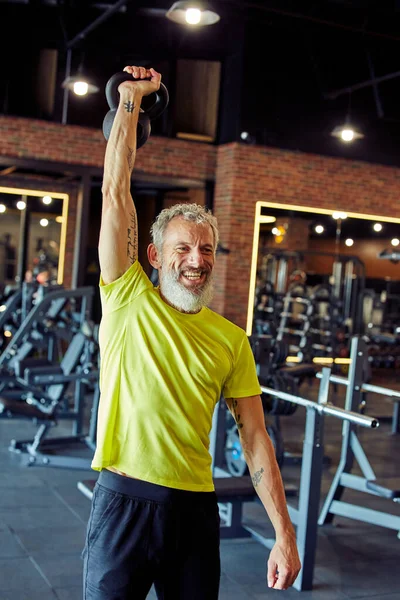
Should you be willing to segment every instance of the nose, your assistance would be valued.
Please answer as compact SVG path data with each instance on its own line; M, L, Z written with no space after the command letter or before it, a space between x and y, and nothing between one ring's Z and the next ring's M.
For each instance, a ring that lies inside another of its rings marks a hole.
M204 258L199 248L193 248L189 256L189 261L192 266L198 268L204 266Z

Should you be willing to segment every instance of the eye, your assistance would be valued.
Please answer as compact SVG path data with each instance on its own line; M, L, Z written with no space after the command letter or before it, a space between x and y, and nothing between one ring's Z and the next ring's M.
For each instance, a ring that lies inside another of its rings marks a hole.
M187 251L187 247L183 246L180 246L175 249L179 252L183 252Z

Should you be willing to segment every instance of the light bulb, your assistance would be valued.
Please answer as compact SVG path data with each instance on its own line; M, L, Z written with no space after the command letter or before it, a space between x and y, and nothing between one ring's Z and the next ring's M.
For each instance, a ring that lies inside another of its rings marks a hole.
M383 225L379 223L375 223L373 226L374 231L378 232L382 231Z
M42 198L42 202L47 205L51 204L52 202L52 197L47 195Z
M73 88L75 94L81 96L87 95L89 87L87 83L83 81L78 81L74 83Z
M26 203L24 201L20 200L21 201L18 201L16 205L17 209L22 211L23 210L26 208Z
M341 133L341 136L342 140L348 142L353 140L354 138L354 131L351 129L343 129Z
M349 238L345 240L345 245L349 247L353 246L354 242L354 240L350 238Z
M48 226L49 222L48 219L44 218L43 217L40 221L40 225L43 227L44 227Z
M322 234L324 230L324 227L321 225L317 225L315 228L315 232L319 234Z
M199 9L195 8L190 8L186 10L185 17L187 23L193 25L199 24L201 19L201 12Z
M397 247L400 243L399 239L395 238L394 237L391 241L391 243L392 245Z
M4 204L0 204L0 213L2 213L6 212L6 206Z

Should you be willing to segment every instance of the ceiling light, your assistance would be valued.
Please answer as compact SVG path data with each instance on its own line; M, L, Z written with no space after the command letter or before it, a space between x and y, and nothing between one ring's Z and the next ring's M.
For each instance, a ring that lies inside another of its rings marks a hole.
M99 88L88 81L87 78L80 74L78 75L66 78L62 84L63 88L73 91L76 95L83 96L88 94L97 93L99 90Z
M0 213L2 213L6 212L6 206L4 204L0 204Z
M315 228L315 232L319 234L322 234L324 230L324 227L321 225L317 225Z
M277 227L273 227L275 228L272 228L271 233L272 231L272 234L276 236L280 234L280 232L278 228Z
M42 198L42 202L47 205L51 204L52 202L52 197L47 195Z
M343 219L342 220L347 218L347 214L343 212L337 211L332 213L332 218L336 220L341 219Z
M40 221L40 225L43 227L44 227L48 226L49 222L48 219L44 218L43 217Z
M208 3L194 0L193 2L189 1L181 1L175 2L167 12L166 17L175 22L181 24L197 26L203 26L215 24L220 20L220 16L214 11Z
M349 247L353 246L354 242L354 240L350 238L349 238L345 240L345 245Z
M391 241L391 243L392 245L397 247L400 243L399 239L397 238L393 238Z
M360 139L364 137L364 135L352 126L347 123L340 126L335 127L331 133L331 135L340 139L343 141L348 143L357 139Z
M378 232L382 231L383 225L379 223L375 223L373 226L374 231Z
M16 205L17 209L22 211L23 210L26 208L26 202L21 200L16 203Z

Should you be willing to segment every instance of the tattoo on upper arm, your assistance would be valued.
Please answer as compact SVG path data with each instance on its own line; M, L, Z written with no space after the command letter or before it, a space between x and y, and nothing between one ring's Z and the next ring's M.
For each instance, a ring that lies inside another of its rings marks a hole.
M131 171L133 170L134 162L134 152L132 148L128 147L128 153L127 158L129 170Z
M232 403L233 411L236 424L237 428L239 429L243 428L243 423L240 422L240 414L237 413L238 400L234 399L233 398Z
M262 468L258 471L256 471L252 477L253 486L256 487L257 487L260 482L262 478L262 474L264 473L264 469Z
M132 113L134 109L134 104L130 101L128 101L124 103L124 106L126 110L128 113Z
M135 210L132 210L130 214L130 227L127 232L128 239L127 244L127 255L133 265L137 257L138 249L137 219L136 212Z

